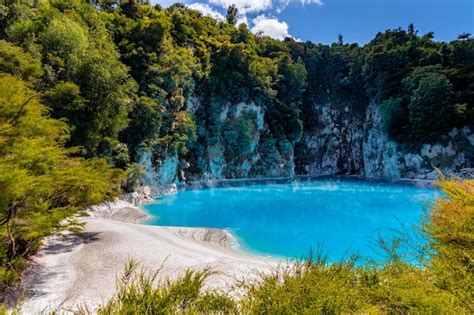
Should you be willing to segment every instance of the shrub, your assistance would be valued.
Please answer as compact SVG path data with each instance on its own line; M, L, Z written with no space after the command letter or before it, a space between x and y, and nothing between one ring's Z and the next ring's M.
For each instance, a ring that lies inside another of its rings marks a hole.
M230 314L237 313L237 303L231 298L219 293L210 291L202 292L203 282L213 273L207 269L200 271L186 271L183 276L174 281L167 279L163 280L159 279L160 269L148 276L144 271L136 273L137 263L132 260L128 262L124 272L118 281L118 290L114 297L110 299L107 303L99 308L97 314L199 314Z
M430 245L433 252L430 268L432 275L437 286L451 293L463 306L472 311L474 307L474 180L468 180L462 181L454 179L454 180L440 182L438 185L450 199L439 199L433 208L429 220L425 223L424 228L431 241Z
M112 199L119 193L122 171L111 169L103 159L85 159L72 156L77 150L63 147L68 136L66 123L47 117L47 110L39 101L35 92L28 88L25 82L9 75L0 75L0 294L4 290L6 285L13 284L24 267L27 258L39 248L43 238L59 230L72 227L77 229L76 220L64 220L73 216L80 208Z

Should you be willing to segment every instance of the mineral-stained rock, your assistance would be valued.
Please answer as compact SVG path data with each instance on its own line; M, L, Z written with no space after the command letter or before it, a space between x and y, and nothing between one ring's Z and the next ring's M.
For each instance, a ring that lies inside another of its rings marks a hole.
M227 104L223 106L218 116L222 124L233 124L239 119L245 119L249 128L250 142L248 151L242 156L226 156L226 143L221 139L205 147L205 153L199 156L196 164L197 174L192 175L193 180L215 180L231 178L293 177L295 175L356 175L368 178L396 179L405 178L432 180L438 179L438 172L435 167L446 173L456 173L473 166L472 155L474 151L474 133L467 127L451 130L440 143L427 143L422 145L418 151L406 152L394 141L390 140L383 127L383 122L378 110L379 106L376 101L371 101L364 111L352 112L350 104L343 106L329 103L313 105L319 114L318 128L306 128L301 140L296 143L283 139L275 139L268 135L269 127L265 122L265 106L250 102L233 105ZM158 161L153 161L153 154L149 152L140 152L139 162L145 165L147 173L143 180L144 184L152 187L167 186L181 179L188 177L185 169L179 170L178 156L174 153ZM199 98L193 98L187 106L194 110L200 107ZM189 166L189 162L184 160L184 164ZM294 171L297 164L299 172Z

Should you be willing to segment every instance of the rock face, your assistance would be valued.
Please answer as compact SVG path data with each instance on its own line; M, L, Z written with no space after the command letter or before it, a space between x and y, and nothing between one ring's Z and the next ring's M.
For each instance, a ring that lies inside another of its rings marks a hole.
M442 137L439 143L423 144L421 148L418 152L403 152L394 141L389 140L382 128L381 118L377 108L377 104L371 103L368 108L367 112L366 123L367 136L364 143L364 171L363 175L370 178L403 178L424 179L433 180L438 178L438 171L434 168L439 168L444 174L460 174L464 168L469 168L473 167L473 159L474 141L472 141L474 135L468 127L465 127L460 130L454 129L446 135Z
M336 110L329 104L319 106L321 115L320 120L321 127L317 132L305 135L303 141L305 159L302 170L309 175L359 175L367 178L396 179L404 178L433 180L438 177L437 167L445 174L460 174L464 168L473 168L474 134L467 126L460 130L454 129L437 143L424 144L418 152L404 152L397 143L389 139L383 128L382 119L378 111L378 103L370 102L364 114L351 113L347 107L342 110Z
M304 159L301 163L300 172L311 175L350 175L359 174L364 166L364 155L363 146L364 140L363 127L363 120L358 115L354 115L346 105L343 109L338 109L331 106L331 104L327 104L322 106L318 106L319 112L319 128L315 131L305 134L302 142L305 149L302 154Z
M221 126L233 126L241 119L248 128L248 132L250 136L250 142L245 153L238 156L230 155L226 154L226 145L223 140L216 143L211 143L206 146L206 154L198 158L198 165L199 167L197 177L208 180L230 178L242 178L249 177L249 173L253 165L259 160L260 156L256 150L260 140L261 133L264 129L264 111L262 107L252 103L240 103L234 106L226 103L219 116ZM233 132L231 128L228 132Z
M145 175L141 180L141 185L135 193L146 189L147 195L159 195L173 193L177 191L176 183L178 176L177 174L178 170L178 158L177 153L167 157L163 160L156 161L151 151L143 151L138 153L139 163L145 166Z
M319 121L317 125L307 129L298 143L293 143L285 139L277 140L268 136L269 128L265 121L265 108L252 102L224 106L219 114L219 119L222 126L236 126L243 120L250 138L245 152L237 156L229 154L224 136L218 141L207 144L194 162L187 161L175 154L154 162L152 152L141 152L139 162L147 168L147 174L143 180L144 185L163 188L159 192L174 191L177 187L172 185L180 180L213 180L233 178L292 177L296 175L355 175L368 178L399 179L404 178L434 180L438 175L435 167L448 174L459 173L464 169L473 167L474 145L474 133L468 128L454 129L437 143L424 144L418 152L404 152L397 143L389 139L383 128L381 116L378 111L378 104L372 100L364 110L354 111L349 104L336 106L330 103L313 105L319 114ZM197 98L188 103L194 114L201 104ZM194 163L194 174L188 171L190 163ZM180 169L180 165L188 165Z
M371 102L368 107L366 114L364 130L367 130L367 136L365 137L363 145L364 151L363 155L364 159L364 164L363 173L366 177L373 178L400 178L401 174L402 164L404 159L403 154L398 151L397 144L389 139L387 135L383 130L382 121L381 117L377 110L377 105L375 102ZM412 159L411 154L407 154L407 160L411 161L410 163L417 159Z
M237 125L239 121L243 121L250 137L248 145L246 149L242 154L236 155L229 155L226 151L226 147L225 138L218 142L208 145L204 156L199 157L197 164L199 168L197 179L214 180L230 178L269 177L290 177L294 176L294 156L293 145L288 141L282 140L277 142L272 139L266 139L264 135L268 128L265 124L264 117L265 113L263 107L254 103L240 103L233 106L229 104L225 105L219 116L220 122L223 126L232 126Z

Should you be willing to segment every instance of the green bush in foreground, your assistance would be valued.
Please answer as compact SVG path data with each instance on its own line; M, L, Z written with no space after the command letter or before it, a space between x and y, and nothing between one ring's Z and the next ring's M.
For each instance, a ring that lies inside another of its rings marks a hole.
M151 275L147 275L143 272L134 275L137 264L131 260L127 265L123 274L118 281L118 289L116 295L105 305L99 309L98 314L144 314L209 313L237 313L237 303L231 298L222 294L209 291L202 292L203 284L207 277L213 273L207 269L200 271L186 271L182 277L175 281L166 280L162 281L158 281L159 270Z
M74 156L77 150L73 148L65 148L64 144L69 136L69 127L62 121L50 118L46 107L40 103L37 93L30 88L28 83L10 75L0 74L0 301L2 301L4 291L15 284L26 265L28 258L36 252L45 237L64 229L75 229L79 227L74 217L77 211L89 205L112 199L120 192L122 172L111 168L103 159L86 159Z
M203 290L203 283L212 273L208 270L198 272L188 271L177 281L157 281L158 272L150 276L142 272L134 275L135 265L130 263L119 282L117 294L106 304L99 309L98 314L302 314L340 314L347 313L370 314L388 313L393 314L472 314L473 309L474 199L474 180L459 181L454 180L439 183L449 198L438 200L423 228L430 240L431 258L424 269L407 263L396 257L381 266L363 265L356 265L354 259L347 262L330 264L321 256L312 257L301 263L295 263L284 269L275 270L273 274L262 276L259 281L241 284L245 292L240 300L222 293Z
M437 286L449 292L456 297L457 301L472 313L474 306L474 180L467 180L462 182L454 181L443 181L439 185L450 199L439 199L433 208L429 221L425 224L424 228L431 238L431 242L430 247L433 251L432 259L429 266L433 276L433 280Z

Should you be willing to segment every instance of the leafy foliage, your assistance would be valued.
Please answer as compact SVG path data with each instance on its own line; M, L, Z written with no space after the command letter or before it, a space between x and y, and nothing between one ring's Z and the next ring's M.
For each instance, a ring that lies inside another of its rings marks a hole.
M0 40L0 71L5 73L9 73L20 77L26 80L31 80L39 78L43 73L40 61L34 58L30 55L26 53L20 48L13 45L9 43L4 40Z
M408 32L400 29L378 34L376 38L367 45L367 55L363 71L364 77L370 96L380 100L382 105L382 112L386 129L391 137L401 143L415 147L427 141L434 141L454 127L459 127L472 122L472 100L473 86L466 83L472 75L473 63L468 59L456 59L453 55L453 50L467 58L473 51L473 40L468 38L454 41L448 44L432 42L432 33L419 37L412 24Z
M379 33L368 45L345 44L342 37L330 46L299 42L289 38L281 41L254 34L243 24L236 26L237 9L234 5L228 8L227 21L217 21L179 4L164 8L137 1L91 1L96 5L81 1L51 1L13 3L4 9L1 22L4 27L0 49L3 59L2 70L35 82L37 89L43 92L43 101L51 110L52 117L66 120L72 130L67 146L80 146L82 156L103 156L114 162L113 156L124 144L128 147L129 163L136 163L142 150L151 150L157 158L177 154L191 163L191 169L198 174L205 170L197 162L215 143L223 143L228 154L241 154L233 146L219 116L224 108L236 106L242 102L253 103L265 109L264 123L270 131L268 137L295 147L302 136L320 128L320 105L330 104L363 120L368 103L373 100L379 104L385 128L392 139L414 148L427 141L435 141L452 128L472 124L474 96L472 83L473 63L473 41L467 33L450 43L433 42L431 34L419 35L412 23L407 30L397 29ZM126 168L121 157L118 167ZM304 153L296 152L298 159Z
M453 180L440 182L439 185L450 199L439 199L433 208L429 219L425 224L424 229L431 238L431 247L433 250L433 256L430 267L432 270L435 283L441 288L451 293L458 301L462 305L471 311L474 309L474 221L474 180L468 180L464 181Z
M91 6L81 1L50 1L36 3L25 14L12 21L7 31L8 39L22 47L33 55L41 57L44 71L43 86L50 89L50 97L45 98L46 105L54 109L51 113L53 117L66 119L72 128L71 136L67 145L83 147L83 156L107 156L118 143L118 134L128 123L127 115L131 108L135 90L135 83L128 77L127 69L118 59L118 54L106 28L104 17ZM63 109L64 101L69 101L72 93L75 98L72 103L72 110ZM21 6L21 4L12 4L12 6ZM58 95L61 93L69 95Z
M291 39L280 41L254 34L243 24L236 27L237 8L229 7L226 22L219 22L179 4L166 9L137 1L55 1L13 3L4 7L1 21L3 28L0 50L4 57L3 71L20 75L25 79L40 78L39 89L45 91L44 103L52 108L52 117L66 119L72 130L68 145L82 147L81 155L110 157L121 142L127 144L131 163L137 162L137 154L144 149L167 151L156 147L161 143L171 148L179 148L180 154L190 160L189 149L205 154L208 146L221 140L224 135L218 113L227 105L234 106L241 102L254 102L266 108L265 122L276 140L296 143L304 133L319 129L319 105L330 103L361 118L370 100L378 102L387 132L395 141L415 147L427 141L435 141L452 128L471 124L474 119L473 61L474 41L468 33L449 43L433 42L433 34L420 35L412 23L407 30L397 29L380 33L365 47L344 43L342 35L332 46L298 42ZM190 112L198 131L194 141L185 141L172 135L177 123L174 119L184 111ZM196 112L189 111L189 104L197 99L200 105Z
M389 264L380 269L368 267L354 267L353 262L329 264L320 258L303 263L298 263L288 270L264 277L260 283L250 284L246 298L243 303L248 312L254 314L295 313L330 314L347 313L422 313L431 312L448 313L456 309L461 311L462 307L456 305L455 300L450 294L439 289L426 279L426 273L414 267L400 263Z
M119 171L109 168L104 160L96 159L86 160L79 157L70 157L76 150L62 147L68 138L68 127L64 122L47 117L47 110L39 101L37 94L27 87L26 83L9 75L0 75L0 239L0 291L4 289L5 285L12 284L17 278L28 257L36 251L44 237L54 232L75 225L75 220L65 220L77 212L80 208L112 198L119 193L121 175Z
M237 314L237 303L231 298L219 293L209 291L202 293L203 282L213 273L206 269L198 272L192 271L186 271L184 275L176 281L172 281L168 279L162 280L158 279L160 269L151 275L147 275L144 271L136 273L137 263L131 260L127 265L124 272L120 278L116 295L103 306L99 308L97 314L224 314Z

